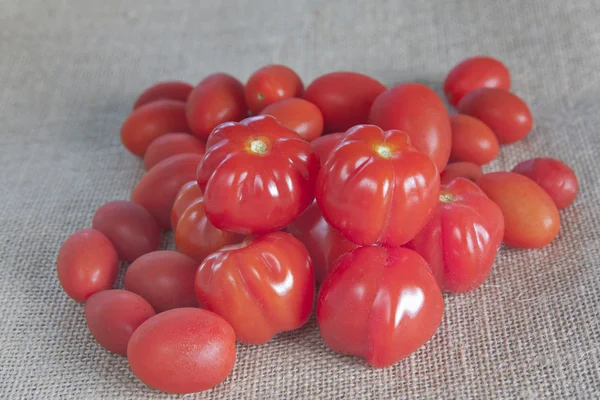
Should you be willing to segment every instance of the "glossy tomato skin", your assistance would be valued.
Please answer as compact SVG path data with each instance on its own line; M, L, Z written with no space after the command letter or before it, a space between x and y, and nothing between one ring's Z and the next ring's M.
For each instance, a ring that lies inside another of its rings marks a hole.
M385 132L374 125L360 125L348 131L341 142L333 151L319 173L316 189L316 199L325 219L351 241L360 245L380 245L393 247L403 245L414 237L433 213L439 194L439 177L437 169L431 160L411 146L409 136L404 132L393 130Z
M577 178L573 170L563 162L552 158L536 158L529 160L523 161L513 168L512 172L526 176L533 180L545 190L550 196L559 210L569 206L575 199L577 195L579 187Z
M177 81L163 81L155 84L145 89L139 96L135 102L133 108L134 110L146 104L161 100L174 100L184 102L186 102L187 98L194 87L187 82Z
M433 216L419 233L407 246L421 255L428 263L442 291L461 293L473 290L480 286L490 274L496 255L504 234L504 221L501 209L480 190L475 183L463 178L456 178L446 185L442 185L440 192L440 200Z
M199 187L197 182L195 179L184 184L180 189L175 199L171 213L171 226L174 232L181 216L187 209L191 205L203 197L203 192Z
M267 65L254 72L250 77L245 87L245 96L246 102L251 112L255 115L259 114L264 108L279 101L292 98L301 97L304 92L304 86L299 76L289 67L282 65Z
M501 89L481 88L468 93L462 99L458 105L458 111L462 114L467 114L480 120L488 126L495 134L500 144L509 144L523 139L531 130L533 126L533 118L530 110L526 103L513 93Z
M270 115L277 119L277 121L289 129L294 131L299 134L301 138L309 142L319 137L323 132L323 117L321 112L317 106L303 99L297 98L283 100L272 104L261 111L261 115Z
M254 238L249 237L243 244L229 246L207 257L199 267L196 276L196 294L202 307L215 312L224 318L232 325L239 341L249 344L259 344L266 343L277 333L298 328L305 324L311 313L314 301L315 287L313 266L308 252L302 243L286 232L273 232Z
M419 151L430 157L440 171L446 166L450 155L452 141L450 119L444 103L434 91L426 86L418 83L406 83L387 90L377 97L373 103L369 116L369 123L379 126L384 130L400 130L408 133L412 145Z
M128 342L136 329L145 321L156 314L153 308L148 302L138 295L129 291L113 289L101 291L94 294L85 302L85 316L88 327L93 336L100 345L106 349L117 354L126 355Z
M389 366L406 357L424 344L434 335L441 321L444 307L441 292L425 260L414 251L404 248L360 247L339 258L334 268L325 279L320 289L317 302L317 318L321 335L327 346L340 353L355 355L364 358L371 366L379 368Z
M59 251L57 262L57 273L59 281L67 295L79 302L83 302L94 293L112 288L116 280L119 267L119 261L117 252L107 237L95 229L84 229L73 234L65 241Z
M239 121L246 117L248 112L244 96L244 88L241 82L229 75L222 73L218 73L209 76L203 80L193 89L188 98L186 105L186 111L187 119L192 130L199 138L206 139L214 128L222 123L232 121Z
M449 102L454 106L458 104L464 95L474 90L481 88L495 88L509 91L511 83L510 74L508 68L500 61L491 57L483 56L477 56L465 60L454 67L446 77L443 87L444 92Z
M473 182L475 182L483 176L483 172L480 166L471 162L455 162L447 165L447 166L440 174L440 180L441 184L447 184L456 178L459 177L467 179Z
M451 161L456 162L462 161L474 163L478 165L484 165L496 158L499 152L499 145L498 140L491 129L478 119L462 114L458 114L451 117L452 136Z
M148 147L155 139L164 134L171 132L178 132L191 133L185 114L185 103L173 100L159 100L141 106L133 111L124 122L121 128L121 138L122 142L128 151L139 157L143 157Z
M213 225L220 229L245 234L265 233L283 228L300 215L314 199L314 186L320 165L317 157L312 150L310 144L301 139L298 134L286 128L270 116L257 116L245 120L240 123L223 124L213 132L207 142L208 150L199 167L197 177L199 186L204 191L204 204L206 215Z
M161 391L178 394L187 394L207 390L221 383L231 372L235 364L236 354L235 333L229 324L222 318L212 312L195 308L179 308L159 314L147 320L135 331L129 342L127 353L130 367L134 374L145 384Z
M192 153L202 155L206 152L206 142L186 133L167 133L154 140L148 147L144 155L144 166L146 170L150 170L154 166L160 162L174 155Z
M508 246L519 248L539 248L548 244L558 235L560 228L560 218L558 210L551 197L534 181L520 174L509 172L496 172L483 175L476 183L500 208L503 212L505 223L504 243Z
M313 149L320 161L321 165L325 164L328 157L331 152L339 143L342 139L346 132L342 132L340 133L333 133L319 137L311 142Z
M366 123L371 106L376 97L386 90L385 86L373 78L362 74L351 72L334 72L320 76L307 87L304 98L315 105L321 110L324 120L325 133L345 131L356 125Z

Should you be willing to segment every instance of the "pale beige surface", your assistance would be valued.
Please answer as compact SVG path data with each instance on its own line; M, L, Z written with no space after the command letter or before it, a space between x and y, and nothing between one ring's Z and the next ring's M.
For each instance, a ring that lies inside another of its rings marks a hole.
M171 397L146 388L131 375L125 359L102 350L87 332L81 306L64 296L55 277L55 258L61 242L73 231L89 226L93 211L107 200L126 199L143 172L142 163L122 149L118 132L138 91L157 80L175 78L196 82L213 71L227 71L245 80L254 69L274 61L291 65L308 82L320 74L335 70L352 70L370 74L387 84L417 79L438 89L448 69L464 57L484 52L503 59L512 70L515 91L529 102L536 119L535 131L522 142L502 148L502 155L488 170L508 169L524 158L549 155L571 163L581 180L581 193L574 205L561 213L563 223L560 237L546 249L530 251L502 250L491 278L477 292L461 296L447 296L443 324L432 341L409 358L386 370L373 370L357 359L332 353L321 342L314 320L302 330L282 335L263 347L239 346L238 361L232 376L215 390L189 398L257 399L580 398L600 398L599 355L600 343L600 234L598 155L600 151L600 5L597 0L481 1L271 1L265 0L89 1L0 0L0 201L0 399L162 399Z

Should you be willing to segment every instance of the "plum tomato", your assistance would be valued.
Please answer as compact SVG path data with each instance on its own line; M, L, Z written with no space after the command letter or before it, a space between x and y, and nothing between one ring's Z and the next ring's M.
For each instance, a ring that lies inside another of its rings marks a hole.
M372 367L383 367L390 366L409 355L427 342L437 330L442 318L444 305L441 292L425 260L414 251L404 248L373 247L360 247L339 258L334 268L325 279L320 289L317 302L317 317L320 333L326 345L337 352L363 357Z
M487 196L497 204L503 212L505 224L504 243L508 246L519 248L540 248L548 244L558 235L560 228L560 218L558 210L551 197L539 185L529 178L519 174L510 172L497 172L486 174L475 183L485 192Z
M317 106L303 99L297 98L283 100L272 104L261 111L261 115L271 115L281 124L297 133L305 140L309 142L321 136L323 129L323 117L321 112Z
M535 158L520 163L513 168L512 172L526 176L533 180L545 190L550 196L559 210L569 206L575 199L577 195L579 187L577 178L573 170L563 162L552 158Z
M222 316L233 326L239 341L249 344L259 344L266 343L277 333L298 328L305 324L311 313L314 300L315 288L314 273L311 259L304 245L290 234L283 232L273 232L255 238L249 237L240 244L226 247L207 257L198 269L196 277L196 293L201 306Z
M300 215L314 200L314 186L320 165L317 157L314 153L310 144L301 139L299 135L280 124L271 116L258 116L246 119L240 123L230 123L219 126L208 139L208 149L198 169L197 181L204 194L204 205L206 214L211 223L217 228L243 234L263 233L282 229Z
M369 123L376 125L385 130L400 130L408 133L412 146L429 157L435 164L440 172L447 164L450 155L452 140L450 118L444 103L436 93L427 86L417 83L406 83L387 90L377 97L373 103L369 116Z
M322 136L317 138L311 142L314 151L318 157L322 166L325 163L328 157L331 152L339 143L342 139L346 132L340 133L334 133Z
M154 140L148 147L144 156L144 166L146 170L150 170L154 166L160 162L172 156L180 154L186 154L190 153L203 155L206 150L206 143L202 140L198 139L190 134L184 133L167 133Z
M486 56L478 56L464 60L453 68L449 73L444 81L443 90L450 104L455 106L459 103L463 96L472 91L481 88L495 88L509 91L511 83L509 70L503 63L496 59Z
M402 245L412 239L425 224L432 214L437 204L439 192L439 175L435 165L428 157L414 148L410 143L409 137L405 132L394 130L385 132L377 126L369 125L359 125L349 130L340 143L332 152L319 173L316 188L316 199L326 221L354 243L362 245L380 245L393 247Z
M176 197L172 208L171 215L171 226L173 231L175 231L178 222L182 215L190 205L202 198L203 198L203 194L201 190L198 185L197 181L195 179L188 182L181 187Z
M259 114L265 107L285 99L301 97L304 91L304 86L299 76L293 70L286 66L282 65L267 65L254 72L250 77L245 87L245 99L249 109L255 115Z
M133 106L134 110L146 104L159 100L163 100L165 99L186 102L187 98L194 87L187 82L177 81L163 81L155 84L145 89L138 97Z
M175 308L188 307L197 307L198 303L195 294L194 281L198 263L188 256L175 251L164 250L150 253L142 256L132 263L127 270L124 280L125 289L135 293L147 300L158 313Z
M454 179L458 177L465 178L473 182L475 182L484 175L481 168L479 165L469 162L456 162L448 164L446 168L441 172L440 177L441 184L447 184Z
M218 73L209 76L203 80L193 89L188 98L186 105L186 112L189 125L194 133L201 139L206 139L214 128L225 122L242 120L247 116L248 112L244 96L244 87L241 82L229 75L222 73Z
M474 163L478 165L484 165L496 158L499 152L499 145L498 140L491 129L478 119L462 114L458 114L451 117L452 137L452 143L450 159L453 162L461 161Z
M124 122L121 128L121 138L122 142L128 151L139 157L143 157L149 145L157 138L165 133L176 132L192 133L187 121L185 111L185 103L173 100L159 100L154 102L146 104L134 110L127 118Z
M155 315L155 311L147 301L138 295L128 290L106 290L98 292L89 297L85 304L85 316L88 327L92 335L101 346L114 353L121 355L127 355L127 345L134 331L145 321Z
M481 88L468 93L462 99L458 105L458 111L462 114L467 114L480 120L490 128L496 136L500 144L509 144L523 139L531 130L533 126L533 118L528 106L525 102L513 93L501 89Z
M366 123L371 106L376 97L386 90L385 86L373 78L362 74L351 72L333 72L321 76L316 79L307 87L304 98L315 105L321 110L324 120L324 129L326 133L345 131L356 125Z
M475 183L460 177L441 187L438 206L433 216L417 235L406 247L413 249L427 261L436 279L441 290L456 293L468 292L480 286L490 274L496 255L504 234L504 221L501 209L480 190Z
M209 311L195 308L180 308L161 313L145 321L133 334L128 345L127 354L130 367L133 373L146 385L165 392L180 394L194 393L210 389L222 382L231 372L235 364L236 354L235 334L232 328L224 319Z
M112 288L117 278L119 267L119 261L117 252L107 237L99 231L92 229L85 229L72 234L64 243L60 249L57 260L57 273L60 284L68 296L79 302L83 302L94 293Z

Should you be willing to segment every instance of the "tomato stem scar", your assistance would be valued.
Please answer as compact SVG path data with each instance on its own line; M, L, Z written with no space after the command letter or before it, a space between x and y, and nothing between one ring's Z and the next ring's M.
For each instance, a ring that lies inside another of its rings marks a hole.
M454 200L454 196L453 198L452 194L445 192L441 192L439 196L439 201L442 202L448 203L449 202L453 202Z
M386 159L389 159L391 156L391 150L389 146L382 144L380 144L375 146L375 151L382 157Z
M251 151L258 154L263 155L267 150L267 145L263 140L257 139L255 139L251 141L249 146Z

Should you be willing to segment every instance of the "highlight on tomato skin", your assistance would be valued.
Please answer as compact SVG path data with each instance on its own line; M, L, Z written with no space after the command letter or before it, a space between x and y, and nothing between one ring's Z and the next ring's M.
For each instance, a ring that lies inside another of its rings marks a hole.
M494 133L489 127L479 120L470 116L461 114L451 115L452 139L452 147L450 157L451 162L471 162L480 165L487 164L496 158L499 152L499 143Z
M175 199L171 212L171 227L174 232L178 222L182 214L186 211L189 206L199 200L203 197L203 192L199 187L196 180L194 179L182 185Z

